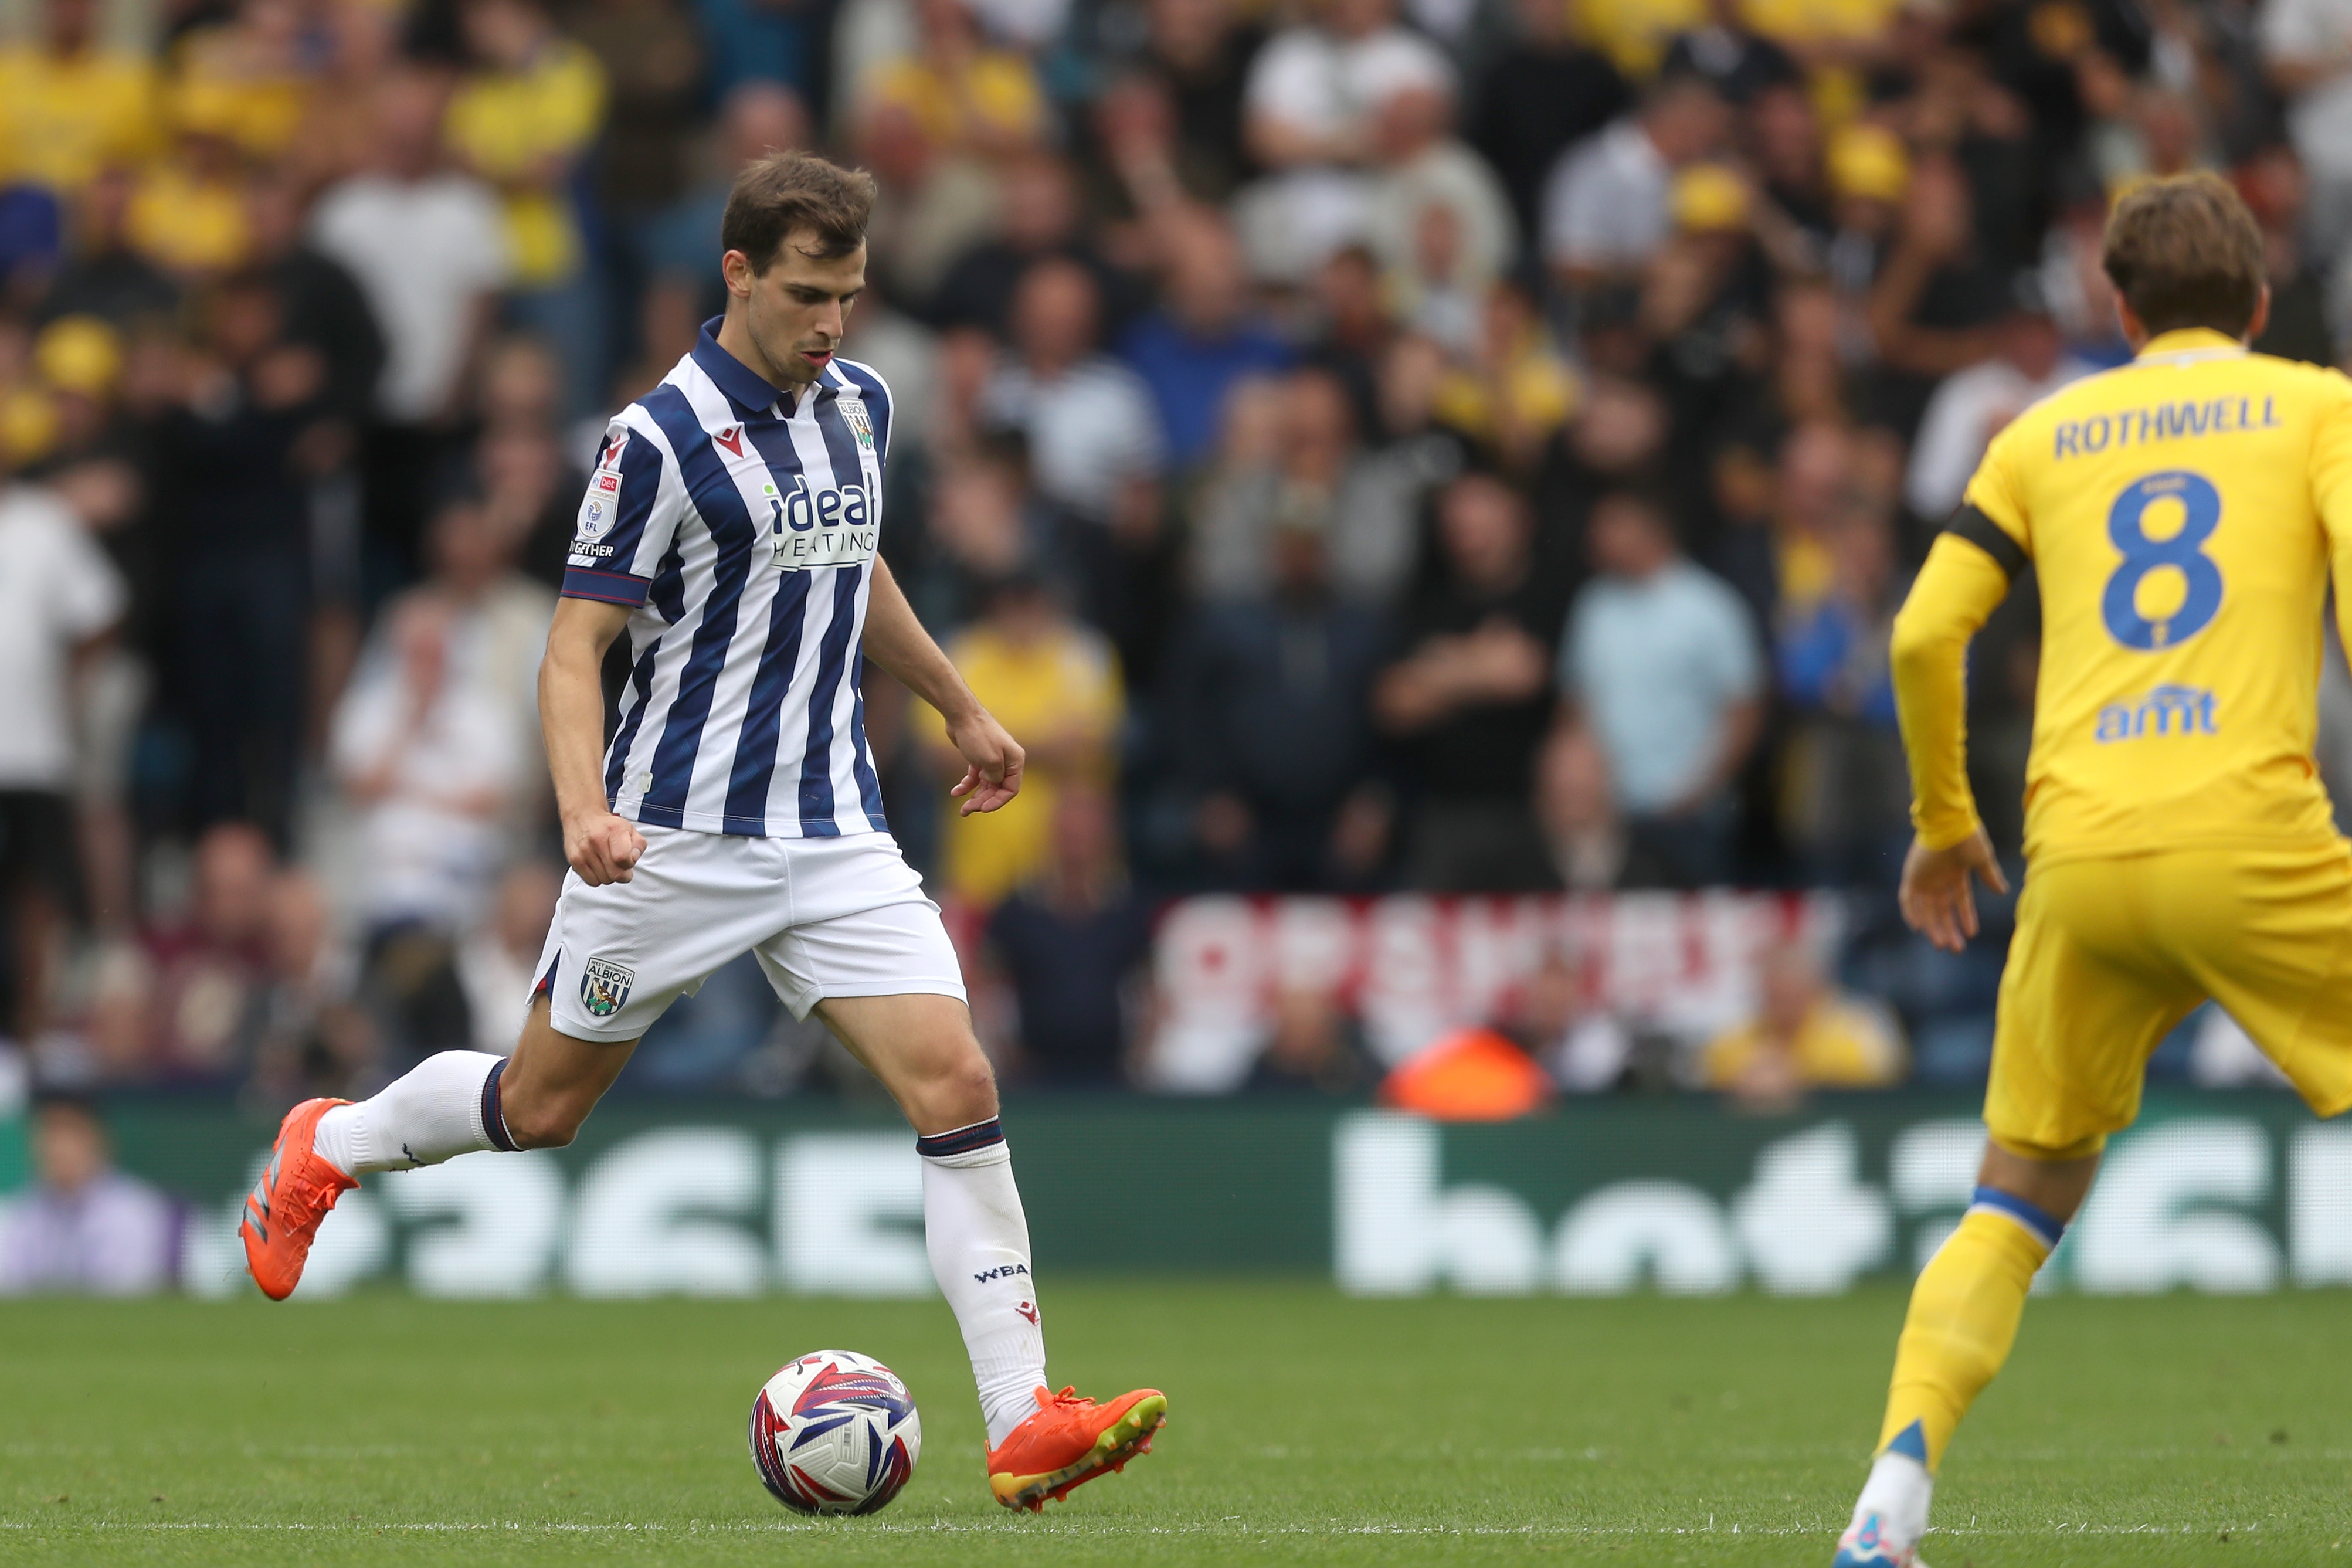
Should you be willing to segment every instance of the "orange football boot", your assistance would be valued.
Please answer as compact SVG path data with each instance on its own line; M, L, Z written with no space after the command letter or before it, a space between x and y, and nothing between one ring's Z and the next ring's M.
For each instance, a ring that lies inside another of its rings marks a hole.
M267 1296L280 1301L297 1287L320 1224L343 1192L360 1184L315 1152L313 1142L318 1121L328 1110L349 1101L320 1098L299 1103L285 1116L268 1163L247 1199L238 1230L252 1276Z
M1039 1409L1015 1427L989 1457L990 1484L998 1501L1007 1507L1038 1512L1046 1500L1062 1500L1073 1489L1107 1472L1121 1470L1129 1459L1150 1451L1153 1436L1166 1422L1167 1397L1156 1389L1135 1390L1103 1406L1066 1387L1056 1396L1041 1386L1034 1393Z

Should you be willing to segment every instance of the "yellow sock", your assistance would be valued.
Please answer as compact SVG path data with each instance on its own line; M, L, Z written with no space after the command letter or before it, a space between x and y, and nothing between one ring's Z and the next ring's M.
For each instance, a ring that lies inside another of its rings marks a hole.
M2034 1274L2055 1243L2061 1227L2040 1211L2013 1198L1979 1188L1978 1201L1917 1278L1900 1337L1879 1448L1883 1451L1906 1437L1916 1424L1918 1437L1901 1446L1933 1472L1962 1416L2000 1370L2011 1351Z

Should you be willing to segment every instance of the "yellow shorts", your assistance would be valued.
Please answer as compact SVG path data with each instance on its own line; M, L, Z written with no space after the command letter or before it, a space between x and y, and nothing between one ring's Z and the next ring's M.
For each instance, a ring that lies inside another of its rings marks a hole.
M2018 908L2018 923L2002 980L1985 1120L1994 1142L2025 1156L2058 1160L2089 1154L2137 1117L2147 1056L2185 1016L2209 996L2228 1011L2322 1116L2352 1109L2352 846L2338 838L2308 847L2181 850L2137 857L2070 861L2031 869Z

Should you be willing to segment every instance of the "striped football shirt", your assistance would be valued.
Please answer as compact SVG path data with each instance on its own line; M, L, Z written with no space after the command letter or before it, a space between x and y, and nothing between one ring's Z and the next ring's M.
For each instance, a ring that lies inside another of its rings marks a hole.
M757 837L832 837L887 830L879 788L866 744L860 679L862 636L876 556L892 404L887 384L870 368L835 357L813 386L782 394L718 345L715 319L658 387L610 421L581 507L562 593L630 606L631 671L605 763L605 792L614 813L645 825Z

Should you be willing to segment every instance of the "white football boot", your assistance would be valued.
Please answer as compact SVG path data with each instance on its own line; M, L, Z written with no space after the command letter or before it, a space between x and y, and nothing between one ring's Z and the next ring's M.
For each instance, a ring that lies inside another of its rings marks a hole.
M1878 1455L1855 1506L1852 1521L1840 1540L1832 1568L1927 1568L1918 1552L1926 1530L1934 1481L1925 1464L1924 1433L1916 1422Z

